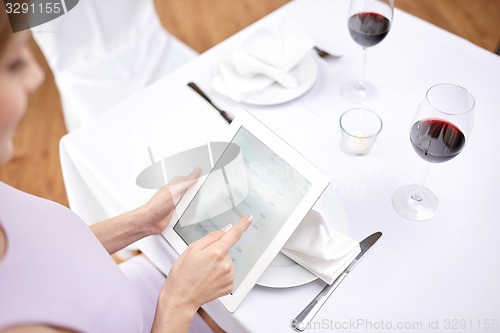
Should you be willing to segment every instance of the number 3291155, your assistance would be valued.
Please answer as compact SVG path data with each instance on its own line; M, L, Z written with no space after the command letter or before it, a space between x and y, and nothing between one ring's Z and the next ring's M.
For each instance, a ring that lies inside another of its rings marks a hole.
M32 13L57 14L62 13L63 9L60 2L47 2L35 4L36 3L27 4L29 3L22 3L16 2L12 3L7 1L5 4L7 14L25 14Z

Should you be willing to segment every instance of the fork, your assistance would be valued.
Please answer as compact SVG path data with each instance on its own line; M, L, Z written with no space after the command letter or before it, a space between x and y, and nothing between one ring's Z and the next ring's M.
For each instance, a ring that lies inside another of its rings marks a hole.
M314 46L314 49L318 55L320 57L324 59L338 59L342 57L342 55L334 54L332 54L316 46Z

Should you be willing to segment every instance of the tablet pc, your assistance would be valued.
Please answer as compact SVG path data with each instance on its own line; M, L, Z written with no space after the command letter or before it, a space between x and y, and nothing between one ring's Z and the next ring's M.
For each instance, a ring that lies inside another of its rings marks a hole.
M329 178L305 158L248 112L241 111L229 127L225 150L211 153L214 162L211 171L188 190L176 207L174 218L162 234L180 255L188 245L212 231L222 228L230 223L234 225L243 215L250 214L254 217L252 224L239 241L228 251L233 260L234 280L234 288L231 294L218 298L224 307L231 312L235 311L314 204L329 184Z

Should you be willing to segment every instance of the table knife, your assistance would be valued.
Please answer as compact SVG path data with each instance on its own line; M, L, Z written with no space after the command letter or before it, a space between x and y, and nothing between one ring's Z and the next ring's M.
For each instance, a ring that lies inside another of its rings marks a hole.
M226 121L229 125L231 123L233 119L232 118L227 112L221 109L213 103L211 99L193 82L188 82L188 86L192 89L208 102L213 108L219 112L219 113Z
M331 285L327 285L304 309L296 318L291 321L291 326L295 331L300 332L304 331L307 327L308 323L312 320L320 309L338 286L348 274L366 254L375 242L383 235L380 231L372 234L360 242L361 251L343 272L335 279Z

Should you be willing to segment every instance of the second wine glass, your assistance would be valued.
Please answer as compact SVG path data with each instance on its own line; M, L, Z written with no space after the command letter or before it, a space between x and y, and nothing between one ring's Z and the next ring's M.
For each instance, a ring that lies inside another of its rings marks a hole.
M464 88L455 84L443 83L431 87L427 92L425 97L420 104L414 117L410 130L410 141L416 153L427 162L426 166L419 184L407 185L400 188L393 194L392 199L393 206L400 215L410 220L419 221L430 219L438 210L438 200L432 191L423 186L431 163L440 163L445 162L457 156L463 149L469 138L473 123L475 101L471 94Z
M349 32L354 41L363 47L363 61L360 79L349 81L343 84L340 91L342 96L348 101L357 104L370 100L376 96L377 90L375 86L364 79L364 75L366 60L367 48L376 45L384 39L390 30L393 16L394 4L394 0L351 0L348 16L348 26Z

